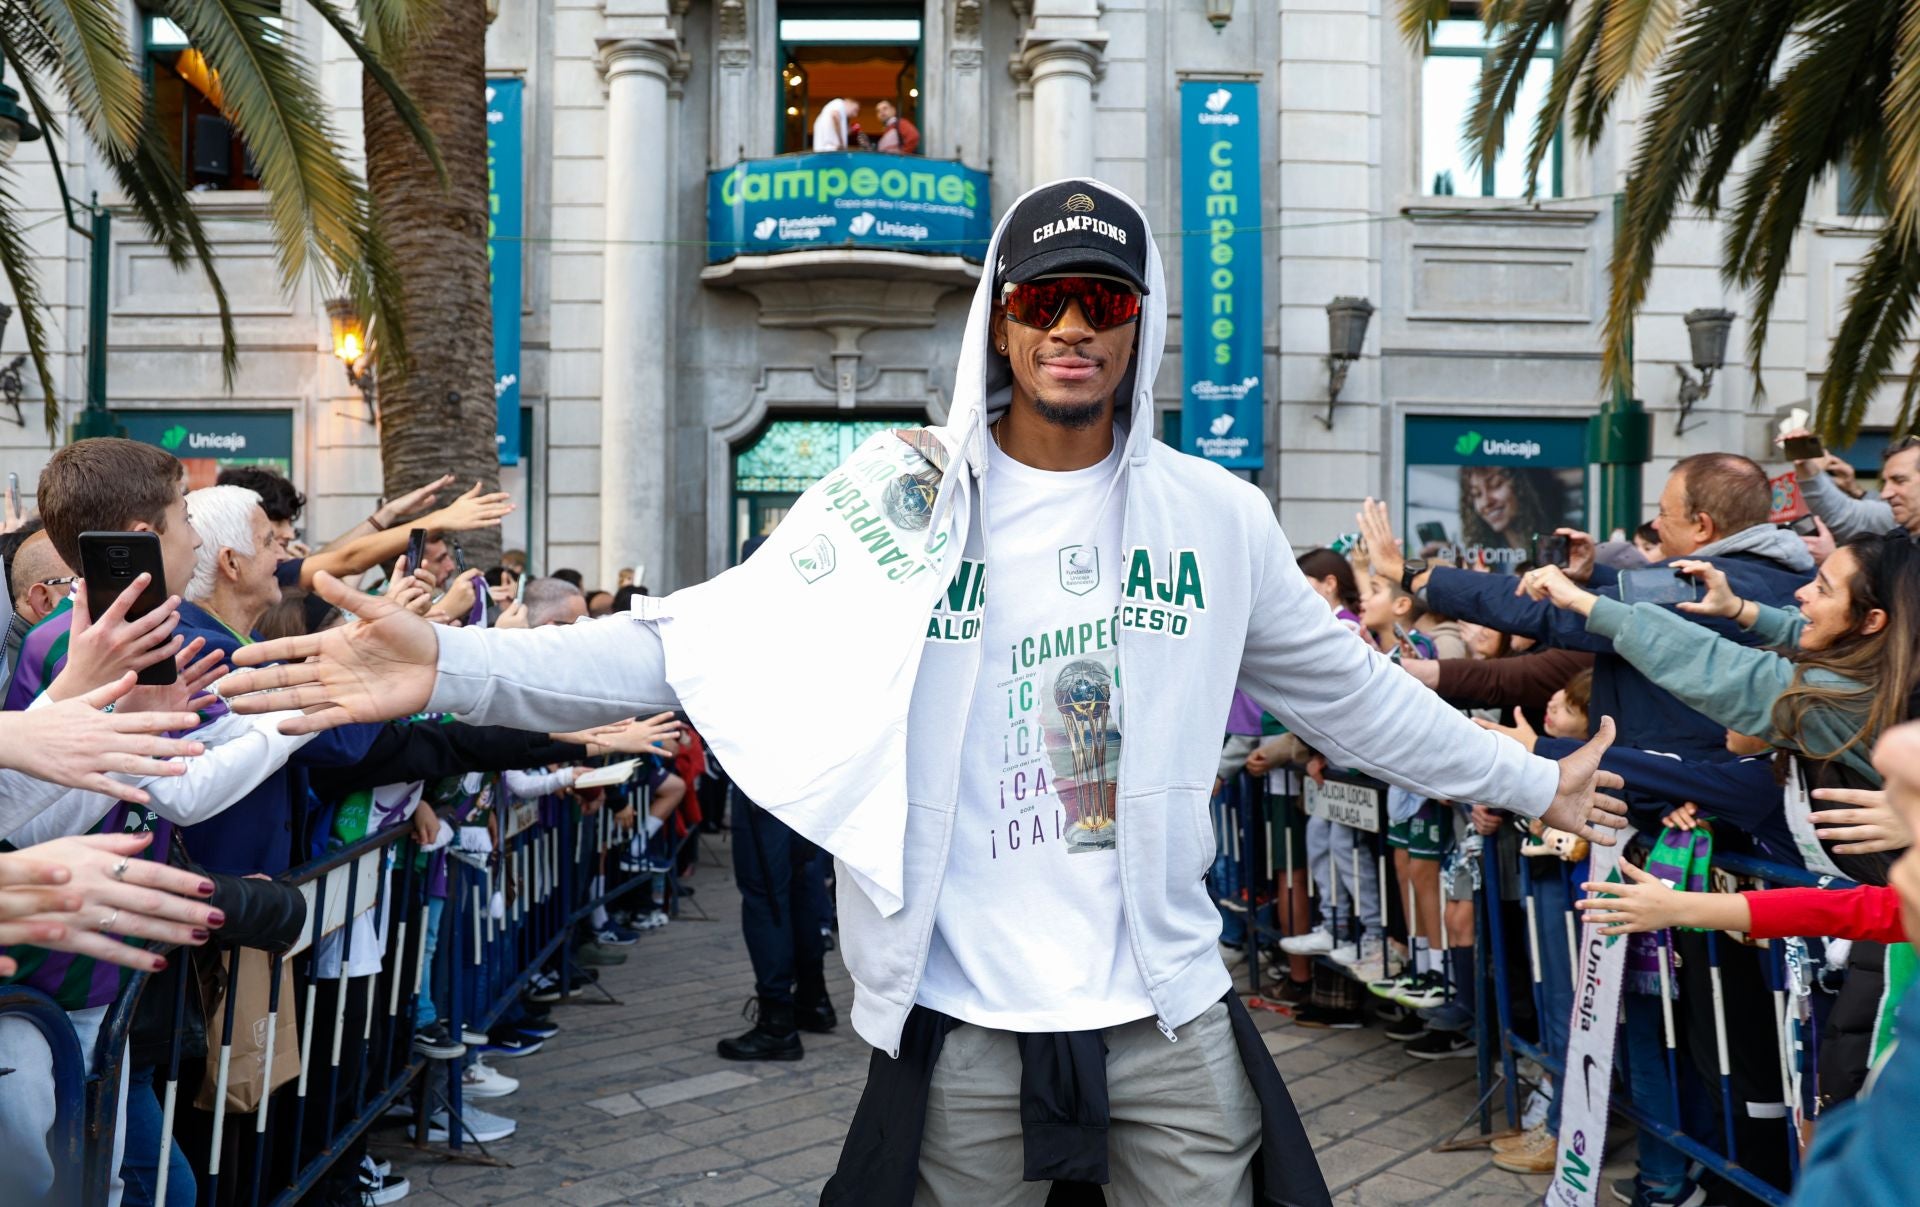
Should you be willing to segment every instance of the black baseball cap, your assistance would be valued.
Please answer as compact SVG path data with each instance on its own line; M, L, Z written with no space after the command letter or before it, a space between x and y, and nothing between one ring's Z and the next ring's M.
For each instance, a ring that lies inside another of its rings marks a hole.
M1086 179L1069 179L1049 185L1027 196L1008 215L999 241L996 275L999 284L1020 284L1045 276L1079 272L1120 277L1145 294L1148 235L1142 216L1133 205Z

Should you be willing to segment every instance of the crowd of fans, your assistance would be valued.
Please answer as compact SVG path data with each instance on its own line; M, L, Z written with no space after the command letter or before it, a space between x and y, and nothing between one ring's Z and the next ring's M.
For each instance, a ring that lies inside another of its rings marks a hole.
M511 1095L519 1083L497 1066L555 1039L549 1005L628 957L623 949L667 922L666 875L689 856L681 838L702 822L695 785L706 773L700 740L669 712L572 734L532 734L429 716L295 737L278 732L287 714L242 718L211 693L234 650L255 640L321 631L350 620L310 590L321 573L355 580L439 624L537 628L610 612L646 588L586 592L572 570L529 578L525 555L509 552L493 568L468 567L459 537L499 525L511 502L476 485L437 507L451 476L386 503L334 541L311 548L298 527L305 499L285 477L258 467L227 468L216 485L186 492L181 464L164 450L128 440L92 438L59 449L39 477L34 514L13 514L0 543L11 609L5 637L5 711L0 713L0 972L53 998L89 1054L130 969L150 973L132 1028L118 1106L112 1202L154 1203L164 1160L166 1204L191 1205L209 1180L207 1146L178 1139L207 1133L208 1117L185 1101L166 1140L156 1079L179 1035L193 1034L187 1057L205 1054L207 1025L199 992L178 993L173 979L222 964L213 951L243 947L286 953L307 930L309 905L284 874L377 832L405 826L413 841L393 848L377 909L360 914L349 938L329 933L301 960L318 993L300 1009L327 1019L383 966L390 918L426 918L412 1049L430 1060L461 1062L462 1120L428 1107L427 1139L506 1140L516 1127L508 1115L470 1105ZM488 1030L449 1031L445 922L449 859L489 869L509 893L527 891L498 870L505 822L516 804L537 801L543 825L561 808L577 819L605 810L629 833L595 882L638 886L608 901ZM22 1016L0 1017L0 1203L40 1202L56 1178L48 1137L55 1106L48 1045ZM144 574L116 598L89 598L81 553L82 533L153 533L162 552L164 604L141 610ZM406 1179L366 1155L363 1139L334 1162L314 1202L388 1203L408 1194ZM590 765L637 758L633 779L609 788L573 788ZM394 901L393 864L416 859L419 901ZM333 1112L315 1107L304 1115L318 1152ZM172 662L172 684L138 684L139 671ZM406 563L416 533L426 538L417 567ZM170 1013L176 997L189 1001L190 1020Z
M1298 1025L1316 1029L1379 1026L1413 1056L1434 1060L1476 1056L1476 1015L1491 1008L1488 976L1476 970L1476 894L1497 883L1505 899L1485 901L1517 939L1479 958L1513 960L1515 1028L1563 1068L1576 1007L1579 919L1627 939L1617 1093L1647 1118L1698 1139L1785 1192L1799 1173L1808 1202L1842 1184L1880 1202L1914 1201L1902 1170L1840 1160L1872 1152L1852 1114L1830 1124L1826 1112L1859 1096L1888 1047L1913 971L1906 919L1920 919L1920 867L1907 852L1920 806L1920 724L1913 723L1920 663L1920 439L1888 447L1879 498L1866 496L1837 456L1795 464L1813 524L1775 523L1767 471L1739 454L1693 455L1672 468L1654 522L1606 541L1563 527L1564 556L1504 573L1407 559L1383 504L1366 500L1353 533L1299 556L1299 567L1353 634L1477 720L1546 757L1566 757L1611 719L1617 738L1600 765L1622 777L1638 844L1609 884L1587 873L1587 841L1465 801L1434 801L1378 783L1385 823L1376 836L1297 805L1333 781L1361 782L1242 701L1229 728L1218 790L1229 802L1258 791L1272 827L1271 877L1248 871L1248 853L1216 864L1226 960L1238 964L1254 946ZM1757 1201L1643 1127L1635 1175L1610 1187L1614 1199L1640 1207ZM1564 1080L1541 1065L1521 1130L1492 1144L1498 1167L1536 1175L1555 1171ZM1725 852L1857 883L1858 889L1744 891L1710 861ZM1782 1143L1786 1129L1800 1137L1833 1135L1829 1158L1799 1170L1801 1144ZM1920 1108L1912 1097L1880 1104L1893 1118Z
M1603 767L1622 776L1634 829L1654 842L1629 848L1619 880L1590 878L1586 840L1465 801L1437 801L1381 784L1382 833L1289 806L1275 809L1264 861L1242 851L1215 866L1229 964L1255 946L1298 1026L1383 1031L1423 1060L1476 1056L1490 958L1515 960L1516 1024L1545 1056L1521 1131L1493 1145L1495 1164L1520 1173L1552 1172L1560 1120L1579 919L1628 938L1619 1092L1645 1117L1721 1149L1774 1186L1873 1187L1872 1126L1828 1111L1866 1093L1915 970L1905 940L1920 912L1920 869L1907 854L1920 801L1920 727L1912 724L1920 661L1920 440L1890 446L1877 500L1831 459L1795 465L1816 523L1810 535L1775 521L1766 470L1738 454L1695 455L1673 467L1652 525L1605 540L1564 528L1563 559L1506 572L1409 560L1384 505L1367 499L1352 534L1298 556L1300 569L1348 631L1453 704L1537 754L1563 758L1612 721ZM576 991L669 915L648 872L680 869L711 770L697 736L670 713L571 734L527 734L432 716L289 737L279 715L239 716L210 691L241 644L320 631L351 620L311 590L321 573L358 580L437 624L541 627L626 609L642 584L589 591L573 570L530 578L524 554L468 567L459 534L498 526L512 505L477 485L438 507L447 477L383 505L355 528L316 548L302 538L303 496L277 473L241 467L190 493L171 454L130 440L95 439L62 447L39 478L35 516L13 515L0 542L10 604L0 734L0 973L51 996L90 1051L129 969L151 973L118 1101L115 1202L154 1203L164 1161L166 1204L190 1204L211 1170L164 1132L155 1074L179 1019L149 1015L206 947L288 951L310 922L285 872L372 833L405 826L421 898L369 914L307 956L323 1013L351 979L379 973L389 912L419 910L426 927L411 1045L428 1060L460 1062L463 1119L429 1109L426 1138L508 1139L515 1123L493 1108L519 1085L497 1065L556 1038L548 1004ZM642 888L597 910L576 943L484 1032L448 1026L444 925L448 860L488 867L515 802L591 817L605 808L634 836L598 874L641 874ZM54 1182L47 1044L24 1019L0 1015L0 1202L31 1202ZM1220 758L1222 801L1296 800L1333 783L1365 783L1240 698ZM1634 1176L1610 1189L1632 1207L1747 1202L1750 1196L1644 1129ZM139 610L144 577L114 599L90 599L80 567L82 533L153 533L162 549L164 604ZM1860 885L1848 890L1711 891L1714 853L1743 854ZM355 1141L321 1191L333 1202L392 1203L407 1185ZM584 769L607 757L638 757L637 791L575 788ZM1920 1109L1911 1068L1880 1079L1895 1111ZM1482 924L1491 909L1525 940L1489 954ZM1789 1118L1822 1141L1804 1165L1779 1136ZM1805 1055L1782 1059L1782 1025L1805 1020ZM1684 588L1635 602L1648 571ZM138 672L167 662L175 681L143 686ZM1786 984L1764 939L1787 944ZM415 530L427 536L417 567L406 556Z

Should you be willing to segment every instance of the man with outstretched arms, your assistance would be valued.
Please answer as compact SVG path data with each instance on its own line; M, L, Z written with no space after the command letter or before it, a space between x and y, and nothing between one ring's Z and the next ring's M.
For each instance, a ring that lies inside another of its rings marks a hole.
M947 425L878 434L807 494L746 564L629 615L540 631L447 631L326 581L320 590L362 618L343 630L245 648L235 661L310 660L238 674L224 688L238 710L305 707L304 727L432 710L535 729L573 730L665 707L683 707L745 793L837 859L842 948L856 987L853 1024L879 1052L826 1203L1042 1204L1052 1179L1104 1182L1109 1204L1325 1203L1328 1197L1300 1123L1218 956L1219 918L1202 878L1216 850L1207 807L1220 734L1236 685L1328 757L1435 798L1485 801L1607 843L1622 806L1594 792L1610 731L1557 765L1477 728L1341 627L1306 582L1262 492L1222 469L1154 442L1152 388L1163 352L1167 298L1161 260L1138 206L1098 181L1066 179L1029 192L1001 219L972 305Z

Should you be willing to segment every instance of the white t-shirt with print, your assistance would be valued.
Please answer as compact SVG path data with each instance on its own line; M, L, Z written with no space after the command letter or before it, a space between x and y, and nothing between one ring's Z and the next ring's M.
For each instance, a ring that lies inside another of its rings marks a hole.
M985 540L976 524L965 556L977 567L985 547L981 661L962 750L956 823L918 1002L974 1025L1023 1032L1099 1029L1151 1016L1153 1009L1126 935L1115 836L1126 820L1116 813L1123 711L1116 665L1115 623L1121 585L1124 482L1108 494L1124 452L1118 432L1113 453L1101 464L1074 472L1046 472L1018 463L993 446L984 495Z

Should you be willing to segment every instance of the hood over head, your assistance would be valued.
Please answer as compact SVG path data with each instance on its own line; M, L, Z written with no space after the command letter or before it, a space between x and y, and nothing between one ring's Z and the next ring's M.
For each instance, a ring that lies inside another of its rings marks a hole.
M971 305L946 426L933 429L956 462L964 462L972 473L946 473L930 532L944 532L948 515L972 494L973 479L985 473L987 426L1011 404L1012 374L1008 360L994 349L991 339L991 319L1002 281L998 267L1008 261L1016 273L1032 265L1038 273L1051 270L1042 256L1017 256L1010 240L1021 236L1031 239L1035 231L1024 223L1016 233L1012 221L1029 199L1064 191L1061 220L1096 221L1122 207L1129 212L1128 237L1145 239L1143 299L1132 363L1115 391L1115 418L1123 433L1129 464L1143 462L1153 441L1153 389L1165 347L1167 307L1164 265L1143 210L1121 191L1091 178L1073 178L1047 183L1023 195L1003 214L985 254L985 266Z

